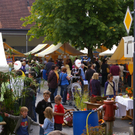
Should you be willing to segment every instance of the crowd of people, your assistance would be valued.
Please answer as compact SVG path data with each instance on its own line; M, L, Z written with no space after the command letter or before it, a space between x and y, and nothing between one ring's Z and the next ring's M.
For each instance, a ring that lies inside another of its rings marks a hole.
M122 84L127 82L130 87L131 81L130 76L127 65L118 65L114 64L108 65L106 58L102 61L97 58L92 59L89 63L85 58L84 62L83 59L79 68L74 62L68 59L64 63L62 59L56 60L55 63L51 57L48 61L43 61L41 66L41 62L35 59L29 61L23 58L21 61L23 66L19 70L15 71L16 77L11 79L11 87L18 97L18 101L20 106L26 106L21 108L20 112L21 116L13 116L9 114L5 113L5 116L9 117L13 119L18 120L15 130L18 135L22 132L28 135L30 131L30 124L40 125L40 135L45 135L54 130L62 130L62 126L64 113L64 109L63 105L67 105L67 88L70 83L78 82L82 89L82 93L83 95L85 82L87 81L88 87L88 94L93 97L98 96L102 96L101 87L104 87L104 95L111 98L117 96L118 92L122 92ZM48 84L48 89L43 94L43 99L35 107L36 97L37 93L40 93L40 87L41 79L47 80ZM24 90L27 95L24 99L21 95ZM40 114L39 115L39 123L41 124L36 123L37 119L36 113ZM53 112L52 107L52 103L55 103L54 110ZM60 85L60 95L58 95L58 88ZM14 69L10 69L11 72ZM48 101L50 97L50 102Z

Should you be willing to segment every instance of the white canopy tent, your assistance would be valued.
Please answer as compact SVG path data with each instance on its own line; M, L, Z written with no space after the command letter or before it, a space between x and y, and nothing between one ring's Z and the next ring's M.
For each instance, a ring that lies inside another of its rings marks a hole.
M26 53L23 54L27 55L36 53L41 50L46 46L48 45L46 44L38 44L35 48L30 51Z
M80 55L85 55L85 54L77 50L67 43L63 44L59 43L56 45L51 44L53 45L49 45L51 46L46 49L36 54L35 55L35 56L40 57L45 57L43 56L48 55L58 50L59 49L63 51L63 52L68 54L71 55L75 56Z
M9 71L9 67L6 60L4 49L3 44L2 33L0 33L0 59L1 57L0 66L0 71L3 72L8 72Z
M103 52L99 53L99 56L109 56L113 55L115 51L117 48L116 44L115 46L114 44L113 46L110 51L110 49L109 49Z
M79 51L85 54L88 54L88 49L86 48L83 49L85 50L81 50Z
M58 45L54 45L52 44L51 46L44 50L36 54L35 55L35 56L40 57L44 57L44 56L54 52L55 51L59 49L62 45L61 43L56 44Z

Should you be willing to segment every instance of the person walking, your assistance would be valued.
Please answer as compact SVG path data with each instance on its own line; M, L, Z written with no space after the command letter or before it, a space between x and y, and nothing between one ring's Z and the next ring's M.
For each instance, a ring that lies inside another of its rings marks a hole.
M101 89L99 79L99 74L98 73L94 73L92 79L91 84L90 82L91 91L91 95L92 97L97 96L101 96Z
M113 77L113 80L115 84L116 96L118 92L118 87L120 74L120 70L119 66L118 66L115 64L113 64L110 69L110 72Z
M88 80L88 84L89 83L92 77L95 72L92 68L92 65L90 65L88 66L88 70L87 70L85 75L85 79Z
M69 65L69 59L67 59L66 62L65 66L67 70L67 75L70 76L71 76L71 71Z
M110 74L108 74L108 80L105 84L104 96L106 96L110 98L114 97L115 95L115 83L113 81L113 76Z
M63 98L62 102L64 102L61 104L65 105L66 104L67 96L67 87L69 84L69 82L68 82L70 79L66 72L67 72L67 70L65 66L64 68L63 66L62 71L60 74L61 86L61 97Z
M59 65L56 65L54 72L55 72L57 79L57 84L59 80L59 72L58 74ZM57 95L58 87L55 89L54 96L55 97Z
M81 68L81 73L80 78L82 86L82 94L84 90L84 83L85 77L84 68L84 64L81 64L80 70Z
M54 65L54 63L51 57L46 64L45 66L47 78L48 78L49 73L51 70L52 65Z
M104 59L102 65L101 64L102 76L102 87L104 87L106 80L107 82L107 78L108 72L106 71L110 68L109 67L107 63L107 60Z
M56 73L55 72L56 65L53 65L50 72L49 73L48 78L48 82L49 90L51 93L51 94L50 98L52 103L54 103L54 93L58 86L58 82Z

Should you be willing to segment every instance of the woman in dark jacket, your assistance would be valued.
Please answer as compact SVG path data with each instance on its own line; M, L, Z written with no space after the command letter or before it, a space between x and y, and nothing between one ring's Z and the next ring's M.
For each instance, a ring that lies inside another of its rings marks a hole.
M107 67L109 70L109 65L107 64L107 60L103 60L103 63L101 67L102 71L102 87L104 87L106 80L107 82L107 77L108 73L107 72Z
M100 83L98 79L99 79L99 77L98 73L94 73L92 79L91 83L90 81L91 95L92 97L97 96L101 96L101 90Z
M49 71L48 80L49 91L51 92L51 97L50 95L51 102L54 102L54 93L58 86L57 76L55 72L55 70L56 66L54 65L53 65L50 72Z

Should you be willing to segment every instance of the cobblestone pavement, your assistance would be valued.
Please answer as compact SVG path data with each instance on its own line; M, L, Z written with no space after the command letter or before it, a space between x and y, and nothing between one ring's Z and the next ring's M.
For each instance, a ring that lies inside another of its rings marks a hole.
M129 129L130 125L128 123L132 121L130 120L122 120L118 118L116 118L116 120L114 122L114 128L113 126L114 135L129 135ZM43 99L43 91L48 89L47 83L45 81L44 83L44 87L42 87L40 93L37 94L37 97L36 104L41 100ZM63 127L63 132L67 133L69 135L73 135L73 127L69 127L65 126L67 127ZM33 131L29 134L31 135L39 135L39 127L37 126L32 126ZM66 105L63 107L66 107L67 109L71 109L74 107ZM60 89L59 87L58 94L60 93ZM103 93L103 89L102 87L102 91ZM54 104L53 105L54 107ZM38 116L37 117L38 119Z

